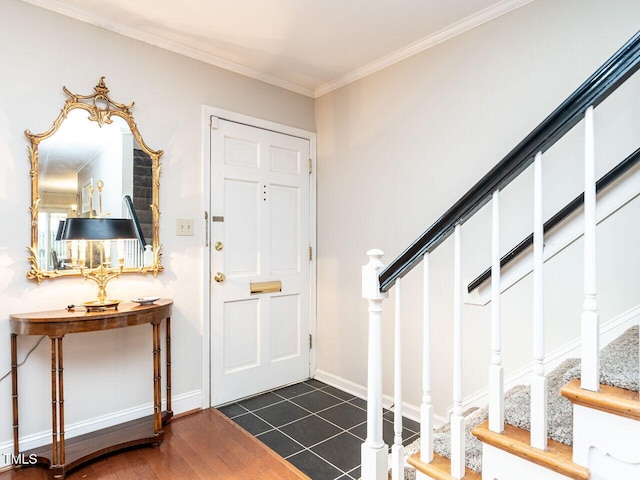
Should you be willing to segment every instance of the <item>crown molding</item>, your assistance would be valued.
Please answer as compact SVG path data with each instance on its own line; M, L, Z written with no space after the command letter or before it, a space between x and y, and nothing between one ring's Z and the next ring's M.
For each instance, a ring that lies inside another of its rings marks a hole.
M21 0L25 2L83 22L91 24L105 29L181 55L186 56L223 69L230 71L297 93L310 97L314 97L313 90L267 74L192 47L187 46L177 42L115 22L78 8L63 4L55 0Z
M105 29L218 67L309 97L316 98L392 65L456 36L534 1L535 0L504 0L422 39L325 84L313 89L308 88L225 59L203 51L120 23L114 22L84 10L64 4L56 0L22 0L25 2Z
M314 90L314 97L317 98L339 88L356 81L428 49L456 36L534 1L535 0L505 0L475 14L465 18L431 35L413 43L379 59L319 87Z

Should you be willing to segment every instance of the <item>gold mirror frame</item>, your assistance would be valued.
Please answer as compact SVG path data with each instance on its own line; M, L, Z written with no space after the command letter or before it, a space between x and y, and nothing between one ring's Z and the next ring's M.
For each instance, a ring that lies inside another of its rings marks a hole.
M33 134L27 129L24 133L31 143L28 149L31 167L30 171L32 192L31 207L31 245L28 249L30 253L28 259L31 265L27 277L40 283L44 279L50 279L68 276L82 276L81 269L61 270L45 270L41 268L38 258L38 216L41 199L39 195L39 143L56 133L70 112L75 109L82 109L89 113L88 120L96 122L101 126L112 123L112 116L120 117L127 123L138 145L152 159L152 202L150 206L152 214L153 232L152 246L153 260L151 264L138 267L126 267L121 270L122 273L151 273L155 276L164 269L161 262L159 227L159 180L161 168L160 159L164 152L160 150L155 151L148 147L142 138L131 113L135 101L128 105L117 103L111 100L108 95L109 91L104 82L104 77L101 77L92 95L77 95L72 93L63 85L63 91L68 97L60 113L49 130L39 134Z

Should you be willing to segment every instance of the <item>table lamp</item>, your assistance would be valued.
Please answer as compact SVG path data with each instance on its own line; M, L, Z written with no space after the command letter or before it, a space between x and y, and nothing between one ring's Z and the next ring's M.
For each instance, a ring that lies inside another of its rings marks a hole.
M107 300L106 285L111 279L117 277L122 272L124 265L124 255L119 247L118 268L111 268L105 260L104 242L137 239L137 233L132 220L123 218L88 218L72 217L66 219L59 233L59 239L65 241L96 241L100 242L100 266L93 268L85 268L86 252L84 248L80 248L78 257L76 257L77 246L73 247L72 261L74 267L79 267L83 276L96 282L98 286L98 301L86 302L82 304L89 310L102 310L109 307L117 308L119 301L115 300Z

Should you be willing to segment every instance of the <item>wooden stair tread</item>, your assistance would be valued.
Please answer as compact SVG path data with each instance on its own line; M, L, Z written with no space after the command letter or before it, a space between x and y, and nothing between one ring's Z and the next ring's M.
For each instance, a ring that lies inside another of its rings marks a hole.
M530 445L530 432L510 425L505 424L503 433L495 433L488 428L488 421L485 421L473 430L472 432L480 441L547 468L573 479L580 480L588 480L591 472L585 467L572 462L573 452L572 447L553 440L548 439L547 450L540 450Z
M450 460L435 453L433 461L430 463L426 463L420 460L420 454L419 452L408 458L408 463L414 467L419 471L427 475L435 480L456 480L450 473ZM481 480L481 474L467 468L466 467L464 479L469 480Z
M639 393L616 387L601 384L598 393L580 388L580 379L573 379L561 389L561 394L574 404L596 409L609 413L640 421L640 410Z

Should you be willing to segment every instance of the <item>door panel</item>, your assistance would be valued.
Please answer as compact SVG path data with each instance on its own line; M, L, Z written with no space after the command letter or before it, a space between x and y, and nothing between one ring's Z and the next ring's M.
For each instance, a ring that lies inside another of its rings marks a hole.
M271 257L271 270L274 274L299 272L299 266L300 256L298 251L300 223L299 221L300 213L299 189L287 186L271 185L271 204L270 215L272 219L270 229Z
M249 139L236 138L226 137L224 140L224 147L225 151L224 164L257 169L259 168L259 144L256 142Z
M233 179L225 179L224 186L225 230L225 273L228 277L248 275L256 275L260 274L259 252L261 215L260 202L261 196L259 183Z
M273 147L271 149L271 171L289 174L298 175L300 174L300 157L298 151L281 148Z
M285 296L274 297L271 299L270 326L271 330L270 335L271 346L270 344L271 362L285 360L300 355L300 343L298 340L300 336L300 312L299 303L300 297L296 295Z
M225 349L224 366L224 372L227 374L256 367L259 363L260 354L259 349L260 323L258 298L241 301L224 303L224 344L230 347Z
M211 283L211 404L218 405L304 379L309 377L309 333L310 271L308 253L310 242L310 202L309 175L306 167L309 156L309 140L218 119L211 135L211 169L212 215L224 221L212 224L211 237L212 243L220 242L223 248L211 250L211 272L225 274ZM251 283L280 281L281 290L252 294Z

